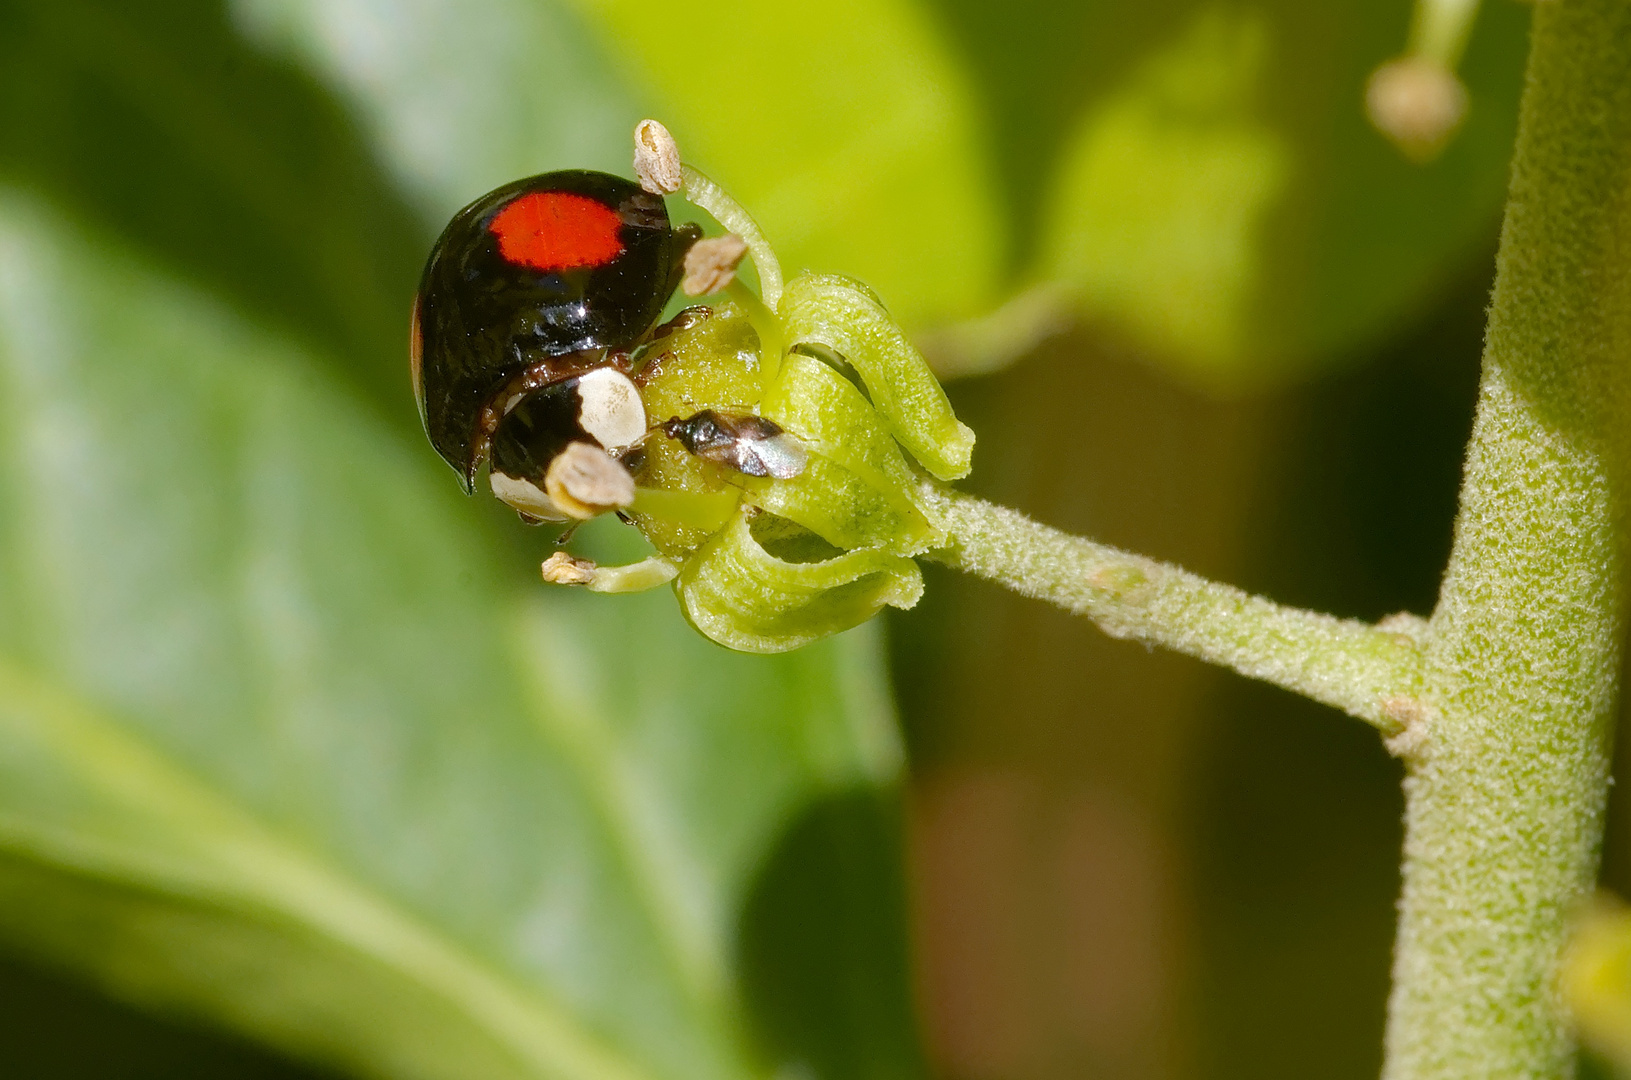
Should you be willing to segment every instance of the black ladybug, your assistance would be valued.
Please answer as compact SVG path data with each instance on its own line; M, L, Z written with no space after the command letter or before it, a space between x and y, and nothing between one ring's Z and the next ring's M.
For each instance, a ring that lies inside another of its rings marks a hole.
M551 460L573 442L589 442L613 454L643 437L648 428L638 392L628 373L627 351L648 333L677 284L682 257L698 234L692 226L673 229L662 198L629 181L599 172L569 169L508 183L473 202L453 217L430 254L413 307L411 354L414 389L429 440L470 492L482 461L491 456L494 492L530 517L554 517L543 483Z

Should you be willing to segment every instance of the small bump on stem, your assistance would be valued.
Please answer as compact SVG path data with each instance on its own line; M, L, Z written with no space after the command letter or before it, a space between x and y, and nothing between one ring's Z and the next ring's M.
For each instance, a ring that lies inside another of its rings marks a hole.
M1429 741L1429 731L1435 712L1430 704L1413 695L1393 695L1383 699L1380 704L1380 717L1398 726L1396 731L1384 736L1384 746L1391 755L1407 761L1418 761L1425 756Z

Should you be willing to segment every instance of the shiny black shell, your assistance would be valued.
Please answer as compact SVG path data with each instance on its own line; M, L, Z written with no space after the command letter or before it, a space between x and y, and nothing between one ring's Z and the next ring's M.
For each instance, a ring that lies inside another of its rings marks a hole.
M626 348L637 342L654 324L674 286L675 272L689 234L678 240L661 198L622 178L597 172L570 169L511 182L477 199L453 217L430 254L414 304L411 348L415 392L430 442L471 491L485 448L484 416L494 419L488 404L513 379L553 357L572 356L577 367L592 360L583 351Z

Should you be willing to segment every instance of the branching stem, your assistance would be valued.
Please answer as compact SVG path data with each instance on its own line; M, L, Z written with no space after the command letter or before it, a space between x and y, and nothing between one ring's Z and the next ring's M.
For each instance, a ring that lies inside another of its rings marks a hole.
M1575 1055L1554 981L1571 916L1595 877L1607 795L1610 743L1624 630L1625 498L1631 455L1631 7L1622 0L1572 0L1538 5L1489 323L1478 411L1466 468L1453 552L1425 648L1424 695L1434 706L1425 752L1411 761L1408 775L1404 880L1389 1021L1386 1080L1508 1076L1552 1080L1573 1076Z
M1449 568L1431 621L1396 632L1287 608L1162 564L1058 532L983 501L934 487L926 492L955 540L940 560L1091 617L1110 634L1161 644L1308 695L1398 734L1389 747L1406 759L1406 842L1384 1080L1459 1080L1490 1077L1565 1080L1574 1074L1574 1050L1555 982L1571 918L1595 878L1609 779L1609 752L1625 628L1628 487L1631 483L1631 5L1622 0L1570 0L1538 6L1487 338L1480 395Z

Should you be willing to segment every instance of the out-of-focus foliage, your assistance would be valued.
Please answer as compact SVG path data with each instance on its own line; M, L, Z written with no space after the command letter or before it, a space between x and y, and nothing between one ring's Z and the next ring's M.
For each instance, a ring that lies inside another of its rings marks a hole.
M417 419L399 408L407 394L402 373L403 295L412 288L433 223L411 211L402 193L376 165L374 152L321 87L244 43L212 0L153 0L124 4L77 0L58 3L0 0L0 178L41 193L73 214L140 248L156 266L203 285L233 305L284 326L342 366L382 404L385 418L409 432Z
M873 283L908 320L923 322L975 313L996 291L1006 231L998 216L973 126L975 111L963 76L924 8L907 0L801 6L727 2L693 15L643 2L584 0L575 5L504 0L422 5L426 19L404 19L402 11L348 0L235 0L254 37L301 57L340 87L379 136L394 169L445 213L503 180L553 167L590 166L627 172L632 125L643 115L659 116L675 131L690 160L717 175L756 215L792 268L839 269ZM789 68L791 56L812 58Z
M443 472L353 404L301 349L71 226L33 200L8 194L0 208L0 394L5 403L0 598L0 921L12 939L141 1000L201 1011L303 1053L400 1076L744 1076L807 1045L753 1046L736 974L735 920L792 822L890 779L896 760L872 645L863 635L767 662L728 655L694 636L661 595L610 602L507 584L501 553L445 494ZM902 954L883 952L855 975L900 987ZM893 1012L865 1018L905 1039L904 992Z
M1582 1041L1616 1068L1618 1075L1631 1075L1631 913L1617 900L1605 893L1580 920L1561 975L1562 988Z
M368 3L363 0L227 0L236 26L266 53L294 60L347 103L390 175L426 213L425 221L440 223L476 196L517 177L558 168L594 168L627 174L632 153L631 128L641 117L640 104L581 21L564 4L531 0L415 0L399 4Z
M1134 5L978 4L955 0L857 0L838 6L724 4L690 15L644 0L570 0L570 10L516 0L483 0L450 19L439 4L423 25L356 0L236 0L245 24L342 85L411 185L436 188L448 208L510 175L568 160L622 169L626 129L640 114L663 116L689 155L752 208L791 268L848 273L872 284L907 327L925 329L982 314L1023 284L1064 283L1083 318L1108 320L1133 337L1152 361L1211 389L1268 384L1350 356L1399 318L1421 314L1483 241L1503 194L1525 43L1526 14L1514 5L1489 5L1461 67L1472 97L1470 120L1441 158L1423 166L1406 160L1365 122L1360 95L1370 70L1403 47L1409 3L1300 5L1286 0L1245 8L1199 0ZM499 152L472 132L508 136ZM544 136L528 140L518 113ZM550 108L568 97L583 108Z
M1074 282L1085 314L1119 324L1156 361L1201 386L1229 389L1270 383L1346 357L1437 300L1446 279L1481 246L1503 195L1526 41L1527 14L1516 4L1485 4L1461 69L1471 94L1470 120L1441 158L1425 166L1410 163L1366 124L1359 102L1368 72L1402 48L1411 8L1407 1L1307 4L1284 0L1247 6L1178 0L1140 4L1060 5L1037 0L1008 5L940 0L978 76L1024 271L1030 280Z
M545 540L461 497L417 430L403 359L407 300L438 217L473 185L569 162L619 167L628 127L583 72L584 107L507 95L487 61L514 25L482 26L433 5L400 10L384 25L447 67L440 90L420 100L455 114L428 138L464 137L441 161L328 93L209 3L48 3L0 6L5 128L0 139L0 918L8 941L142 1003L191 1013L356 1072L401 1076L754 1076L794 1062L840 1077L863 1046L885 1076L917 1070L905 981L897 832L887 794L899 763L876 645L866 632L774 660L733 656L699 638L664 595L610 599L544 591L535 576ZM827 889L811 924L792 924L761 897L786 895L789 866ZM866 950L808 952L807 933L872 942ZM570 53L543 9L529 6L546 46ZM459 55L448 26L489 34ZM832 988L869 986L864 1013ZM616 532L587 539L602 550L630 542ZM347 72L380 73L351 53Z
M1266 21L1259 10L1205 10L1174 42L1151 57L1076 127L1058 167L1059 177L1045 207L1042 275L1075 283L1085 309L1118 315L1164 355L1213 362L1241 355L1248 344L1247 306L1262 277L1261 230L1265 216L1285 195L1293 165L1289 146L1254 109L1269 46Z
M918 325L979 313L999 289L1009 231L999 212L979 123L981 114L966 72L929 5L911 0L831 0L818 4L722 0L686 13L654 0L574 0L653 115L664 117L689 158L723 184L754 213L789 268L841 272L864 280L884 296L897 318Z

